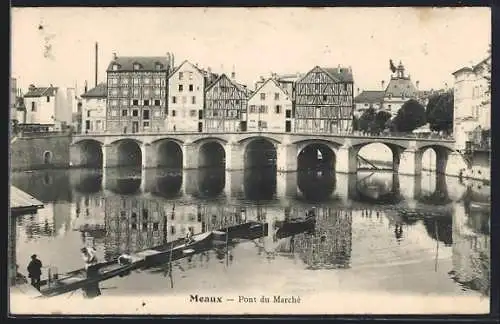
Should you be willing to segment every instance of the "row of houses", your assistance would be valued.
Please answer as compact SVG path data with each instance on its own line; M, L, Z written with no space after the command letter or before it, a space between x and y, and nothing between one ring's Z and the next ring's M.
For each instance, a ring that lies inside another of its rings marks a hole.
M107 69L107 82L99 84L82 95L82 132L98 132L103 131L123 133L172 131L212 132L264 131L287 132L316 132L335 133L348 132L351 127L354 106L352 69L339 66L335 68L324 68L317 66L306 73L290 75L272 75L268 78L260 78L252 89L237 81L234 70L230 75L213 73L210 69L204 69L186 60L177 66L173 66L173 56L165 57L124 57L114 56Z

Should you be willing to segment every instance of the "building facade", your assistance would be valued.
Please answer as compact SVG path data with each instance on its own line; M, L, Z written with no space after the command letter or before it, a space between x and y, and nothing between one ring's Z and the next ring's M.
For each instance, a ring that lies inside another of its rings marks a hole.
M111 132L126 133L165 131L165 120L167 113L167 77L171 64L169 57L115 57L108 66L107 73L107 87L106 130Z
M491 66L491 56L471 67L465 67L460 69L453 73L455 79L454 82L454 136L456 141L457 149L465 149L467 142L477 142L474 135L478 129L487 131L491 129L491 91L489 88L488 81L491 76L488 66Z
M188 61L184 61L169 75L168 84L168 104L167 131L197 131L201 132L203 129L203 118L204 98L206 83L206 72L200 69Z
M82 99L82 110L81 114L82 122L81 133L99 132L104 132L106 129L106 107L107 91L107 87L106 83L100 83L94 88L87 91L81 95Z
M355 104L354 115L359 118L366 111L372 107L375 111L379 111L382 107L385 95L385 91L377 91L369 90L367 91L363 91L358 95L354 99Z
M10 80L10 119L11 121L16 120L17 122L17 96L18 92L17 87L17 79L11 77Z
M400 62L396 69L395 75L392 75L390 80L385 91L383 100L382 107L385 111L390 112L393 117L397 114L398 110L402 107L404 103L411 99L418 100L418 91L416 87L413 83L409 75L406 75L404 65Z
M352 128L353 106L353 78L351 69L342 67L334 68L323 68L316 66L296 82L294 95L295 107L295 131L307 133L348 133Z
M26 112L25 124L33 124L45 126L54 131L60 130L71 124L72 118L72 102L71 98L74 94L74 89L64 89L52 86L46 87L37 87L31 84L28 91L24 96Z
M288 93L280 87L279 83L273 78L269 78L249 97L248 104L248 118L247 131L254 131L287 132L292 132L293 119L292 116L292 100Z
M237 83L232 77L232 80L223 73L212 84L207 87L205 95L205 112L204 116L205 120L204 130L207 132L235 132L247 130L247 102L251 91L244 86Z

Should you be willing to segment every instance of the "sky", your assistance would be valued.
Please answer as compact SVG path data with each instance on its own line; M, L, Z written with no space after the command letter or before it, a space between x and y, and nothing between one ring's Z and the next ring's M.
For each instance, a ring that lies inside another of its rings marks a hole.
M173 51L176 65L186 59L216 73L230 73L234 67L237 79L252 88L261 75L267 77L272 73L305 73L317 65L325 67L351 66L356 90L381 90L381 80L388 82L390 76L389 61L402 62L413 81L420 80L420 89L436 89L454 85L452 73L462 67L481 61L487 54L488 46L491 42L491 14L489 8L214 8L50 8L11 8L11 73L24 91L32 84L43 86L77 87L77 92L82 93L85 79L91 89L95 82L95 42L99 43L98 79L100 83L106 80L106 69L115 51L118 56L161 56Z

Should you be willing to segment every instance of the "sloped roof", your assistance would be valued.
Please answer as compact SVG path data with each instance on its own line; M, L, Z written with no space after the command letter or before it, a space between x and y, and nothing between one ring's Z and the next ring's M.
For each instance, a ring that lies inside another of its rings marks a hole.
M385 91L373 91L369 90L367 91L362 91L359 95L354 98L355 103L378 103L382 102L385 94Z
M452 73L452 75L453 75L463 72L471 72L473 71L472 68L468 67L463 67Z
M98 98L103 98L107 97L107 87L106 83L99 83L97 86L89 90L85 93L80 96L83 98L91 98L89 97Z
M417 90L410 79L405 77L406 78L392 78L389 83L386 89L386 96L392 95L394 97L402 97L403 95L406 97L412 97L416 96Z
M57 87L30 87L28 91L24 96L25 97L34 97L51 96L55 96L56 93L58 89Z
M266 79L255 91L251 91L250 89L250 95L248 99L250 100L253 96L257 94L267 83L271 82L280 90L286 95L289 96L289 95L285 89L283 89L277 80L273 78L270 78Z
M133 71L134 64L137 63L141 65L141 71L156 71L156 64L159 63L163 65L161 71L167 71L169 66L169 61L167 57L157 56L145 57L147 56L124 56L122 57L118 57L111 61L108 66L107 71L113 71L112 68L115 63L119 65L118 71Z
M343 82L353 82L353 77L351 69L343 67L339 67L337 68L323 68L326 72L336 79Z
M208 91L216 84L222 79L224 78L228 79L231 84L233 85L239 90L245 93L246 96L248 96L252 94L253 92L245 86L236 82L232 80L223 73L224 74L219 75L216 80L209 85L208 86L206 89L206 91Z

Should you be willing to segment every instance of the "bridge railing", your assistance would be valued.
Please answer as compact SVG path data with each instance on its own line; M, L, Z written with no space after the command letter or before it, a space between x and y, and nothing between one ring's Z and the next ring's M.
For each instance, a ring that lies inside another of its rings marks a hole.
M173 135L184 135L207 134L221 135L234 134L256 133L273 134L281 135L286 134L316 136L328 136L351 137L382 138L407 139L421 139L434 140L453 141L454 139L452 135L442 135L434 133L428 134L421 134L397 132L391 132L375 134L371 133L356 132L327 133L323 132L302 132L298 133L270 132L261 131L255 132L246 132L242 131L238 132L226 132L222 131L218 132L176 131L165 131L161 132L155 131L129 132L125 133L121 132L103 131L89 131L84 133L74 134L77 136L145 136L164 135L168 134Z

